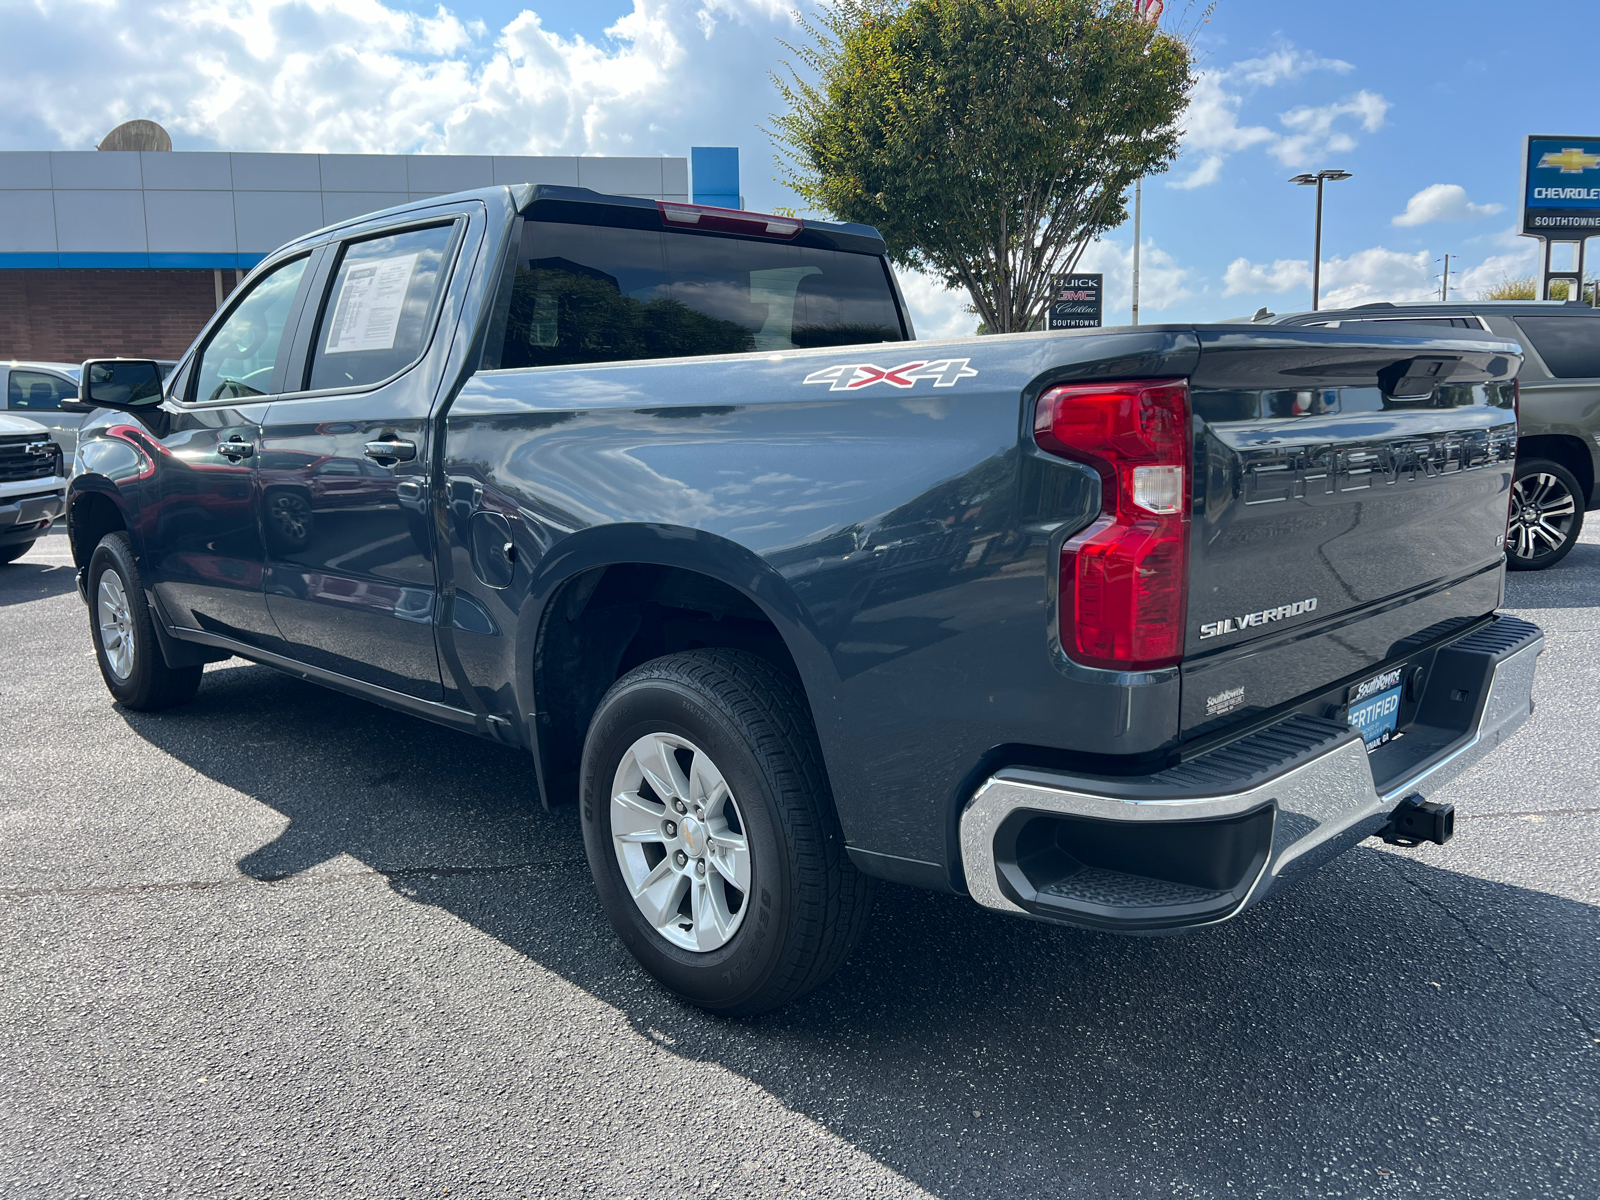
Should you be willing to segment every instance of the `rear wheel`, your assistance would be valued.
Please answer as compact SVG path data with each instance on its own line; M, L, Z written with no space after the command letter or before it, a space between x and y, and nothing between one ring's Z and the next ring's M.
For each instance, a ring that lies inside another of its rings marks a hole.
M1582 490L1575 476L1567 468L1552 460L1532 459L1518 462L1511 503L1507 539L1508 566L1515 570L1542 570L1554 565L1568 554L1581 533L1584 509Z
M103 537L91 556L87 584L92 639L102 677L115 700L136 711L154 711L190 701L199 687L204 667L168 667L157 641L151 613L126 532L118 531Z
M807 705L794 680L753 654L722 650L695 650L653 660L622 677L604 697L591 724L584 752L582 818L587 855L601 901L616 932L643 966L669 989L701 1007L729 1016L768 1011L812 989L835 971L865 928L872 882L854 868L844 850Z
M34 546L34 540L0 547L0 565L9 564L21 558Z

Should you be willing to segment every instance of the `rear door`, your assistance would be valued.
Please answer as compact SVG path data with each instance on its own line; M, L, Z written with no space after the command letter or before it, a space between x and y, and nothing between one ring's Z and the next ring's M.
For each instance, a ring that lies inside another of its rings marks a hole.
M1474 352L1453 341L1281 329L1245 334L1201 331L1202 355L1191 385L1195 432L1194 490L1182 728L1190 736L1279 705L1390 660L1405 642L1430 628L1457 628L1497 607L1501 592L1505 522L1517 435L1512 380L1518 363L1499 343L1480 342Z
M316 667L431 701L443 697L434 636L436 585L428 511L430 420L439 384L439 354L428 353L436 338L446 344L454 326L448 284L462 254L482 239L482 211L474 221L464 212L445 212L364 231L330 247L296 338L297 391L276 401L265 416L259 465L261 517L267 552L267 605L293 656Z

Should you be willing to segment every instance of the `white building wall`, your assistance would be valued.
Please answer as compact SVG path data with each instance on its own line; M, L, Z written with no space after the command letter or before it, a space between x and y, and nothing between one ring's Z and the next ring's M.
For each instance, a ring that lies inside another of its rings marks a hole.
M148 152L13 152L0 152L0 267L249 267L277 246L318 228L377 210L443 194L503 184L545 183L584 187L605 193L688 202L688 158L636 158Z

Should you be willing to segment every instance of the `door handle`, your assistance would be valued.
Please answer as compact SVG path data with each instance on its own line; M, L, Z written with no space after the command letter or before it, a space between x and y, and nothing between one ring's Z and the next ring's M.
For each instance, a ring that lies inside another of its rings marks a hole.
M247 441L236 438L218 445L218 452L222 455L234 460L254 456L255 450L253 441Z
M412 442L393 440L381 440L365 443L365 455L382 465L385 460L392 462L415 460L417 447Z

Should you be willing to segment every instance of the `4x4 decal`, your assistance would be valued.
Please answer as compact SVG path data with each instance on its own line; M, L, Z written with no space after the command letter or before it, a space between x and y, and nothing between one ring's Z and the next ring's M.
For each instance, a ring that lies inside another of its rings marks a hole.
M831 390L856 390L882 382L898 388L913 388L918 381L932 379L934 387L953 387L959 380L976 376L978 371L969 367L969 358L926 361L917 359L888 369L871 363L835 365L812 372L803 380L804 385L828 383Z

